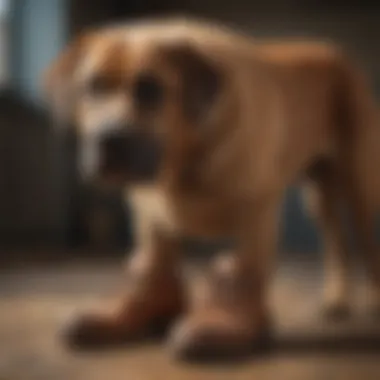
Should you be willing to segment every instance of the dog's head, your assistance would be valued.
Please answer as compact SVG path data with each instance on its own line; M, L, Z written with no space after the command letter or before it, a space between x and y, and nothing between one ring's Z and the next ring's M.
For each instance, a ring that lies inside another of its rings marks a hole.
M210 61L205 53L200 51L190 38L160 37L160 31L153 28L136 26L127 28L101 30L81 36L64 51L49 68L46 74L45 87L51 107L60 120L75 125L82 145L82 156L81 163L86 175L103 170L125 175L129 180L144 181L156 179L164 165L165 160L173 149L179 151L197 140L211 119L213 109L221 92L223 76L217 66ZM100 156L105 147L106 157Z

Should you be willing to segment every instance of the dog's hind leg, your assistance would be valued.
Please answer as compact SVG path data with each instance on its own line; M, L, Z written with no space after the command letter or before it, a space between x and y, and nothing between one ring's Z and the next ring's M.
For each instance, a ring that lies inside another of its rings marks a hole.
M371 306L376 313L380 313L380 257L375 232L375 222L376 210L366 193L359 178L354 178L351 176L350 180L346 187L348 204L352 215L352 219L357 239L357 245L365 265L365 268L369 276L369 293Z
M350 68L346 72L345 81L341 90L336 114L338 125L342 126L336 129L339 144L337 145L339 154L340 170L344 180L344 196L351 215L359 249L370 277L370 287L371 301L375 309L380 310L380 258L375 235L375 216L377 209L380 184L376 171L380 156L379 113L366 79Z
M346 317L349 313L349 308L350 294L349 287L350 283L349 278L349 254L347 237L344 230L344 226L342 218L342 200L341 187L339 181L339 177L336 172L332 163L326 160L321 160L312 165L307 173L307 179L304 184L303 188L303 192L308 210L312 215L316 221L320 231L324 247L324 268L325 276L323 288L324 310L327 316L335 319Z

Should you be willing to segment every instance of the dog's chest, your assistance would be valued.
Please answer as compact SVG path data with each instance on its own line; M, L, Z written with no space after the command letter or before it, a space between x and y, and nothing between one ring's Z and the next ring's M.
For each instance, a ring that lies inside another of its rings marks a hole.
M177 222L172 205L172 203L163 190L155 186L133 186L127 190L126 197L131 206L133 215L137 229L148 229L157 226L168 231L174 231L177 227Z
M200 237L216 237L228 235L231 231L231 226L234 219L233 208L227 206L225 202L220 201L216 198L210 199L204 199L196 197L184 197L171 195L159 187L151 186L136 186L127 190L127 197L132 207L136 229L138 234L143 234L142 238L153 228L157 227L170 233L178 235Z

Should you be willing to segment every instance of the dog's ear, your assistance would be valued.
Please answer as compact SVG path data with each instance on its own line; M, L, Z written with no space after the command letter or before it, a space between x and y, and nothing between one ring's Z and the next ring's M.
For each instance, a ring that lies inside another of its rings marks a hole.
M61 122L71 122L73 103L75 102L74 75L77 66L84 54L85 49L92 37L93 36L89 33L80 36L69 45L50 65L44 73L43 78L43 93L48 106L52 111L54 116Z
M166 47L165 53L172 64L178 68L181 78L181 100L183 104L183 110L186 117L191 121L197 123L202 123L209 114L217 99L222 87L223 77L221 71L214 62L211 62L204 53L200 52L197 48L189 43L183 42Z

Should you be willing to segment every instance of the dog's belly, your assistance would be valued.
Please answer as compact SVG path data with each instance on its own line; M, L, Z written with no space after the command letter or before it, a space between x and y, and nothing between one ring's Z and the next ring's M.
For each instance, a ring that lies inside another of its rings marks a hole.
M141 238L152 229L158 228L168 233L187 237L216 239L231 236L235 225L236 225L232 207L227 207L228 203L209 198L187 197L171 197L160 188L153 186L135 186L127 189L126 194L127 200L131 205L135 223L135 227Z

